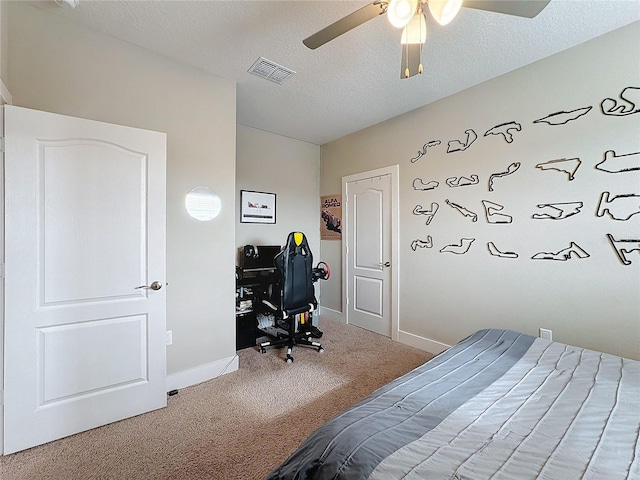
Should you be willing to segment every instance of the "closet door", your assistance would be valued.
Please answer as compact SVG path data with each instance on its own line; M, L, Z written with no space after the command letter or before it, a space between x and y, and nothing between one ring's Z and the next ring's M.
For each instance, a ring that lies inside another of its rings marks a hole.
M343 196L345 200L345 220L343 230L345 277L344 281L346 318L348 323L397 339L397 251L393 223L394 204L397 205L397 192L393 189L395 168L390 168L343 177Z

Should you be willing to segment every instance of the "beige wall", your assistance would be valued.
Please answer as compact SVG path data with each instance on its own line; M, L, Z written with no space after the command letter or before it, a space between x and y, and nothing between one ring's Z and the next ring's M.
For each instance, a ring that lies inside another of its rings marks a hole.
M172 374L232 357L235 353L234 269L236 201L235 196L235 84L77 25L63 18L20 2L11 2L8 9L10 50L8 86L15 105L164 132L168 134L167 182L167 328L173 331L173 345L167 348L167 373ZM222 199L222 214L212 222L203 223L189 217L184 208L184 197L192 188L204 185L216 191Z
M6 85L6 79L8 71L8 20L7 15L5 12L7 8L6 2L0 0L0 78Z
M284 245L288 234L292 231L302 231L307 237L315 258L319 255L319 180L320 146L244 126L237 125L236 203L240 207L240 190L246 190L276 193L276 224L257 224L241 223L239 212L236 218L236 247L247 244L260 245Z
M330 143L321 147L321 195L340 192L342 176L394 164L400 164L400 329L421 338L452 344L478 329L490 327L509 328L537 335L539 327L552 328L555 340L640 359L640 260L634 251L632 266L622 266L605 236L609 232L616 238L638 239L638 214L625 222L595 216L601 192L607 191L614 195L640 193L639 172L608 174L594 168L608 149L622 154L640 151L640 114L621 117L603 116L599 103L606 97L617 98L624 87L640 87L640 23L638 22L430 105ZM534 220L538 204L583 201L582 213L563 220ZM538 252L566 249L573 241L589 253L589 258L560 261L530 259ZM579 157L582 163L572 182L564 172L538 170L534 165L554 159ZM590 113L564 125L533 124L535 120L556 112L573 110L592 105ZM482 199L505 205L503 212L513 216L512 224L492 225L486 222ZM483 136L492 127L512 120L522 124L511 143L496 135ZM333 288L324 290L323 306L341 311L339 276L332 276ZM466 140L466 129L474 129L479 138L465 151L446 153L449 140ZM464 237L476 239L468 253L461 255L439 252L445 245L457 243ZM322 259L340 266L340 246L333 242L321 242ZM440 208L430 225L412 213L415 205L429 206L436 201ZM494 192L488 192L489 175L504 171L513 162L521 162L521 168L511 176L496 179ZM479 175L478 185L452 188L445 184L446 178ZM444 202L448 199L479 213L474 224ZM493 241L500 250L518 252L518 259L497 258L488 254L487 243ZM418 192L412 185L415 178L439 181L438 189ZM434 248L411 250L413 239L425 239L431 235ZM442 141L416 162L410 162L427 141Z
M301 231L306 234L316 264L320 259L319 220L320 205L319 192L319 180L320 146L244 126L237 125L236 199L236 205L240 206L240 190L249 190L276 193L276 224L256 224L240 223L239 212L236 218L236 248L246 244L257 245L284 245L290 231ZM322 286L317 287L318 292Z

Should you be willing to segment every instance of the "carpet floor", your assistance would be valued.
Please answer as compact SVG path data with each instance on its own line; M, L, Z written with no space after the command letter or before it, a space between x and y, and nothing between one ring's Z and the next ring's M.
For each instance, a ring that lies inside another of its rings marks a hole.
M286 364L284 349L270 348L264 355L252 348L239 351L239 367L237 371L185 389L169 399L166 408L98 428L21 452L0 458L0 476L1 480L172 479L261 480L291 453L317 427L376 389L428 360L433 355L360 328L321 318L319 327L324 333L321 341L325 350L322 354L311 348L295 347L293 364Z

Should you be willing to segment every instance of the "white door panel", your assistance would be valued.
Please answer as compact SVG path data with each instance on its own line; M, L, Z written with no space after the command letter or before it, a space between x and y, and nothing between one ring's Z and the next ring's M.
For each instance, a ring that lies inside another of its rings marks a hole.
M140 280L146 261L146 244L145 205L140 203L146 196L147 154L125 150L112 144L86 140L55 142L37 141L42 184L38 191L42 191L37 214L38 228L48 234L41 238L40 248L44 262L40 265L44 291L43 306L61 302L96 300L136 295L128 286ZM119 208L114 208L113 202L104 201L117 191ZM86 281L94 272L100 272L101 282ZM95 254L96 245L101 245L100 255ZM57 229L54 225L65 225L69 228Z
M147 319L145 314L118 318L94 320L56 326L39 328L37 341L39 356L37 369L41 370L39 390L40 396L38 405L47 406L59 401L73 399L102 392L111 389L148 381L147 354L146 342L147 332ZM114 344L118 345L117 356L110 350ZM108 363L102 360L109 357ZM82 358L83 362L78 362L78 358Z
M355 264L357 268L361 268L379 271L384 253L383 225L385 209L383 204L385 191L381 189L387 188L387 182L378 181L371 181L369 187L362 181L353 185L351 189L353 205L353 214L352 219L354 223L353 237L355 248Z
M384 317L383 303L384 294L383 290L384 284L381 279L355 276L354 279L355 285L353 298L354 310L379 317Z
M9 453L165 406L165 330L166 290L137 289L154 281L165 282L165 184L166 138L164 134L13 107L5 107L5 238L6 260L5 297L5 355L4 454Z
M368 329L386 336L392 336L392 294L391 279L392 267L391 262L393 251L391 225L392 199L392 181L390 173L347 181L345 185L346 195L346 274L347 322Z

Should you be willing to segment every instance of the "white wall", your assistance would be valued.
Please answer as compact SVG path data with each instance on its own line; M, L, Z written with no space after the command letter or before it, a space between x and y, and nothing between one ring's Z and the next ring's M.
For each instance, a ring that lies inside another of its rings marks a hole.
M640 87L640 25L639 21L619 30L404 115L322 146L321 195L338 192L342 176L399 163L401 191L400 204L400 331L451 345L477 329L491 327L509 328L537 335L539 327L552 328L555 340L640 359L640 259L637 251L630 254L632 265L622 266L604 234L612 233L615 238L638 239L640 214L625 222L595 216L600 193L640 195L640 176L637 172L610 174L594 169L608 149L622 154L640 151L640 113L621 118L602 115L599 102L608 97L616 98L625 87ZM583 201L581 213L563 220L533 220L538 204ZM554 252L567 247L573 241L589 253L589 258L560 261L530 259L536 252ZM583 161L572 182L563 172L538 170L534 165L556 159L577 157ZM533 124L534 120L556 113L589 106L593 107L589 113L563 125ZM486 222L482 199L504 204L504 213L514 216L511 224L493 225ZM522 125L510 144L500 136L482 136L492 127L512 120ZM466 129L474 129L479 138L465 151L446 153L449 140L466 140ZM464 237L476 239L468 253L461 255L439 252L445 245L457 243ZM334 242L321 242L322 257L338 266L341 247ZM477 185L455 188L447 187L446 178L474 175L480 177ZM412 213L416 205L429 206L436 201L440 208L428 227L425 218ZM495 179L495 191L488 192L489 175L504 171L513 161L522 163L516 174ZM324 289L323 306L341 309L340 289ZM518 252L517 260L490 256L486 244L492 240L501 250ZM479 213L477 222L470 221L444 202L448 199ZM439 181L440 187L431 191L413 190L414 178ZM412 240L433 238L433 248L411 250ZM419 160L411 162L427 141L442 141Z
M173 345L167 348L167 373L174 374L235 357L234 273L236 200L235 195L235 84L75 24L52 13L18 2L11 2L8 9L9 33L8 85L15 105L164 132L168 134L167 182L167 328L173 331ZM212 222L203 223L189 217L184 208L184 197L193 187L205 185L218 193L222 201L222 214Z
M320 226L319 169L320 159L320 146L244 126L237 125L236 202L239 208L240 201L240 190L247 190L276 193L276 224L258 224L240 223L239 212L236 218L236 244L238 248L246 244L259 245L284 245L288 234L293 231L300 231L306 234L316 264L319 260L320 248L319 232Z

